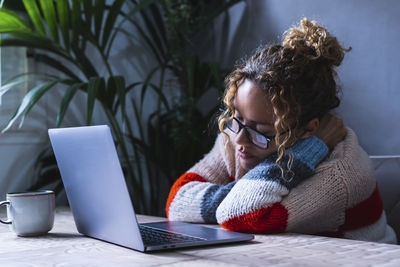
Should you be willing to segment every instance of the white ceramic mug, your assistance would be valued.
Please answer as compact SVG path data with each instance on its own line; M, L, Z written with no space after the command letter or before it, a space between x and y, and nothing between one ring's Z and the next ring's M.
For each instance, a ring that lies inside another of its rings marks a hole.
M8 220L6 221L0 219L0 222L6 224L11 224L10 228L19 236L35 236L45 234L52 229L54 221L55 205L55 192L48 190L43 191L31 192L7 193L7 200L0 202L0 206L7 205L7 212Z

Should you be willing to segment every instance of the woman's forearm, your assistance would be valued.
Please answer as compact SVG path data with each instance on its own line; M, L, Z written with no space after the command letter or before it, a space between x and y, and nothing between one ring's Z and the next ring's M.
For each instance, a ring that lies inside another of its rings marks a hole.
M289 158L286 155L280 163L280 168L274 161L274 157L270 157L259 164L247 173L240 179L221 203L216 212L217 222L227 229L235 231L256 232L277 232L286 230L287 219L289 215L286 208L280 204L283 198L289 193L290 189L294 187L306 178L310 176L315 172L315 168L318 164L328 153L328 149L324 143L319 139L315 137L313 137L300 141L287 151L292 154L292 159L290 170L288 170L288 162ZM282 170L284 174L282 178Z
M215 214L217 208L224 198L229 193L235 182L232 182L226 185L219 185L208 182L198 174L194 173L185 173L176 181L171 189L166 208L167 216L169 220L185 221L194 222L213 223L217 222Z

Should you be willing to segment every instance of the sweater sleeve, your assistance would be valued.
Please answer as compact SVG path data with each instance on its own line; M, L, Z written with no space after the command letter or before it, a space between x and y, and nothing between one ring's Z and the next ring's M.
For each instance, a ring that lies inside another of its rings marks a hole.
M178 179L173 185L170 191L166 206L166 213L169 220L194 222L201 223L217 223L215 213L217 208L221 202L229 192L235 183L230 179L230 175L225 164L223 155L225 142L224 136L219 135L215 144L211 151L200 161Z
M232 188L218 207L216 211L217 222L223 226L227 230L247 232L281 232L286 230L289 215L287 209L280 203L290 190L295 187L306 178L310 176L315 172L315 168L324 158L328 153L328 148L321 140L316 137L311 137L298 142L291 148L287 150L287 153L280 162L281 169L275 164L276 155L269 157L245 174ZM292 154L292 160L289 160L288 153Z

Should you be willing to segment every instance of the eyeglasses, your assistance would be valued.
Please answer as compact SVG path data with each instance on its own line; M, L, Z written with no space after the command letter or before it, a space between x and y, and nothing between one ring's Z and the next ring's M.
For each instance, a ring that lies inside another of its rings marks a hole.
M268 145L271 140L275 138L275 136L266 136L263 134L252 128L241 123L237 118L233 117L233 119L228 121L226 124L227 128L233 132L233 133L237 134L242 130L240 129L244 129L246 135L249 141L253 144L259 148L264 149L268 149Z

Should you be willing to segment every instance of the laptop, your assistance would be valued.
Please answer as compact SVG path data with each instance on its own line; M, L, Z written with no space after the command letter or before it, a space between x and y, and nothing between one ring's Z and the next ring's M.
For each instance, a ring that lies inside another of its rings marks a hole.
M211 228L199 225L182 222L170 221L138 224L135 213L120 164L110 129L107 125L50 129L48 131L53 149L62 178L70 206L78 232L84 235L143 252L206 245L253 240L254 236L250 234L246 234Z

